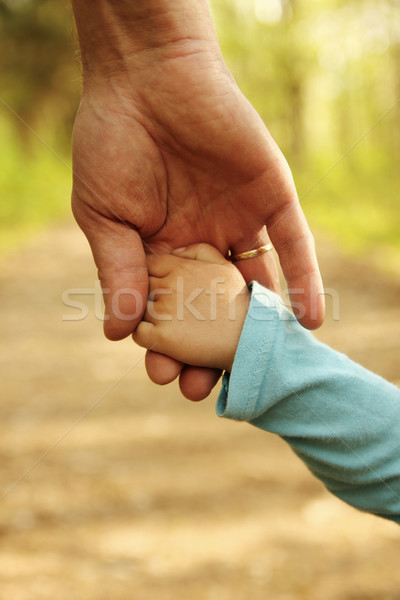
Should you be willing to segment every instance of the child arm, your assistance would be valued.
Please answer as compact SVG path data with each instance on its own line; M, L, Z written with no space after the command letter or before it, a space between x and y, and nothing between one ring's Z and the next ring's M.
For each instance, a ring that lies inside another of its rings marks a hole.
M250 306L247 287L238 270L217 251L209 246L202 244L191 247L179 254L148 258L151 293L144 319L134 334L134 339L141 345L188 364L226 369L223 388L217 403L217 412L220 416L248 422L266 431L275 433L288 442L294 451L332 493L357 508L400 522L400 390L317 340L299 325L277 295L253 282Z
M357 508L400 522L400 390L317 340L300 326L275 294L254 283L251 302L235 357L231 375L225 374L222 391L217 402L217 414L228 418L246 421L266 431L276 433L287 442L315 476L319 478L332 493Z

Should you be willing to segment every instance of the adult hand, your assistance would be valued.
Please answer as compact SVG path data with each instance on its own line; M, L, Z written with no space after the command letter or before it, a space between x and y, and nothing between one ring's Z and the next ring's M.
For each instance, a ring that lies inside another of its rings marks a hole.
M209 242L226 255L228 250L238 253L266 244L269 236L277 252L299 320L308 328L318 327L323 320L324 306L321 283L312 237L299 203L289 167L259 116L240 91L223 61L205 0L149 0L145 3L99 1L95 13L84 0L73 0L82 53L83 71L83 94L74 129L73 158L74 162L73 211L91 246L105 295L106 315L104 326L106 337L115 340L128 336L139 323L146 305L148 286L145 252L166 253L175 248L198 242ZM179 374L182 393L192 399L199 399L207 395L219 377L218 371L188 367L155 353L150 353L145 360L149 376L159 383L167 383ZM277 273L271 252L259 257L238 262L238 266L247 281L254 279L275 290L279 287Z

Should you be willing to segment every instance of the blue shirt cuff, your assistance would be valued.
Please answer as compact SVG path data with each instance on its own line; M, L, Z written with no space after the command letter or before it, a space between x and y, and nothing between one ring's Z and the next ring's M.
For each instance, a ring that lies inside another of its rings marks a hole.
M279 320L295 320L294 316L287 310L279 296L273 292L264 288L255 281L249 287L251 294L251 300L235 356L231 374L225 372L222 383L222 389L217 400L216 411L218 416L241 421L249 421L257 416L256 409L261 387L268 372L269 358L273 352L278 330ZM247 384L251 381L252 385Z

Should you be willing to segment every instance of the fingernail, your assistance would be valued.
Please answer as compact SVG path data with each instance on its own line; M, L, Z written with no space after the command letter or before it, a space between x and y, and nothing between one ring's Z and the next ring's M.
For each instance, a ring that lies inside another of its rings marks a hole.
M181 247L176 249L175 249L171 252L174 253L180 253L186 250L186 247Z

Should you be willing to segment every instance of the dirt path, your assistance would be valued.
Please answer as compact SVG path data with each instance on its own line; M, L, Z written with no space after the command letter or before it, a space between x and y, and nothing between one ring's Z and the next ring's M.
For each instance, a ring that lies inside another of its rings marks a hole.
M281 441L247 426L217 419L214 414L214 397L198 405L185 402L174 385L162 389L147 382L140 351L128 340L114 345L104 339L94 313L94 295L74 296L76 301L89 301L89 317L79 322L62 320L63 315L77 315L77 310L62 305L61 294L67 288L93 288L95 273L84 238L74 226L50 232L2 263L0 278L1 338L0 415L1 491L8 494L0 501L0 597L9 600L189 600L400 600L400 530L396 525L359 513L329 495ZM368 265L348 261L322 243L320 252L326 287L337 290L340 300L340 321L328 319L319 337L400 384L400 284L368 270ZM33 465L33 470L17 483Z

